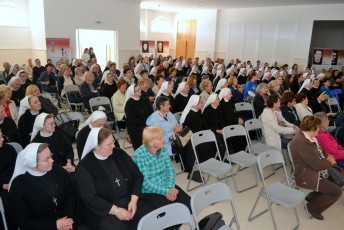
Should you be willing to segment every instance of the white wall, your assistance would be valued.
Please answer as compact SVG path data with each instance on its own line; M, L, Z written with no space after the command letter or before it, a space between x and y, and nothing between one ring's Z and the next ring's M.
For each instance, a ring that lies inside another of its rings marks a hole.
M242 9L222 10L218 12L218 20L216 36L216 57L225 58L226 62L233 58L255 61L258 59L262 61L271 63L276 60L280 64L286 63L290 65L296 62L302 67L306 65L309 51L313 24L313 20L344 20L344 4L337 4L335 5L294 6L282 7L270 7Z
M140 34L139 29L140 7L139 3L120 0L103 0L99 1L89 0L78 1L64 0L44 0L45 20L45 25L46 37L67 38L71 38L71 48L72 56L75 57L76 53L76 35L75 30L78 28L82 29L103 30L113 30L118 31L118 59L119 67L121 67L122 63L128 61L130 55L136 55L140 52L139 42ZM98 63L104 68L105 63ZM95 22L100 20L100 25Z
M196 38L195 57L197 56L201 58L201 59L205 59L207 56L214 57L215 47L215 39L217 14L217 10L191 10L185 11L183 10L175 14L150 10L141 10L141 19L146 27L146 32L140 32L140 40L163 40L170 41L170 50L169 54L174 57L176 52L176 44L177 24L178 20L197 20L196 34ZM171 28L171 33L168 34L164 33L155 33L151 32L150 28L152 21L158 17L162 17L166 18Z

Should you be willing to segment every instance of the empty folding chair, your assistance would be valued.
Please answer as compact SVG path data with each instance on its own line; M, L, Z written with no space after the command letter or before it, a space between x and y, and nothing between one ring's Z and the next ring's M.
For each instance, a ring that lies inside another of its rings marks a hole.
M0 210L1 214L4 227L5 230L9 229L7 228L7 224L5 216L5 212L3 204L1 197L0 198Z
M233 169L232 167L232 172L235 188L238 193L242 192L255 187L257 186L257 181L258 181L256 172L257 162L257 157L252 154L248 153L244 151L240 151L233 154L229 155L229 150L227 142L228 138L242 136L240 137L245 137L246 143L249 144L248 140L246 130L242 125L232 125L223 128L223 136L226 148L226 153L225 157L229 161L234 163L238 165L237 173L233 173ZM245 168L246 167L250 167L252 168L255 180L255 184L244 189L239 189L237 185L236 179L236 175L238 174L241 169Z
M231 163L223 163L221 157L215 135L212 131L208 130L204 130L192 134L191 141L195 158L194 164L187 187L187 191L190 191L203 185L204 186L209 180L210 176L215 177L218 179L223 177L228 185L227 177L227 173L228 174L232 171L232 167ZM198 159L198 155L196 149L197 146L204 143L209 143L213 142L216 147L216 153L214 153L214 158L211 158L204 162L200 163ZM202 185L199 185L189 190L189 188L193 174L195 170L198 170L201 176L202 181ZM202 175L203 173L208 175L207 179L205 182ZM219 160L215 159L218 158Z
M240 229L240 227L237 215L233 198L231 192L227 184L221 183L215 183L204 187L197 191L192 195L190 203L191 203L191 207L193 216L196 223L196 230L200 230L198 223L199 222L198 215L201 211L214 204L220 202L230 202L232 210L233 216L231 220L229 225L225 225L219 229L232 229L231 226L235 223L238 230Z
M299 226L299 220L297 210L297 206L303 202L305 198L304 193L300 191L290 187L289 180L286 179L287 185L277 182L268 187L266 183L264 178L263 169L269 166L276 164L282 164L284 172L284 177L281 179L288 177L284 161L282 154L277 150L270 150L262 153L258 156L258 165L261 177L263 184L262 188L259 193L256 201L249 216L248 220L250 221L269 211L271 215L274 227L275 230L277 230L277 227L272 208L272 204L278 205L287 209L294 209L295 216L297 221L297 225L292 229L297 229ZM267 198L268 208L261 212L253 216L253 214L261 197Z
M255 114L254 109L252 104L248 102L237 102L239 103L235 103L235 108L237 112L244 111L250 111L252 113L252 117L254 118L256 117Z
M179 203L174 203L162 207L155 210L149 213L142 217L138 225L138 230L161 230L175 225L182 224L188 224L191 230L193 230L194 226L192 218L188 207L183 204Z

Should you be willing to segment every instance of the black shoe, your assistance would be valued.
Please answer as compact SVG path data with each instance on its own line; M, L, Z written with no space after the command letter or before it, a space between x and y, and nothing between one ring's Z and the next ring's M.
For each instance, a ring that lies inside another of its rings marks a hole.
M306 201L309 202L312 200L310 196L310 194L308 194L305 198Z
M313 217L316 219L320 220L324 220L324 218L320 213L316 213L309 210L308 211L311 215Z
M192 180L199 183L202 183L202 179L200 174L199 171L194 171L193 175L191 179ZM191 173L189 173L187 177L187 179L190 179Z

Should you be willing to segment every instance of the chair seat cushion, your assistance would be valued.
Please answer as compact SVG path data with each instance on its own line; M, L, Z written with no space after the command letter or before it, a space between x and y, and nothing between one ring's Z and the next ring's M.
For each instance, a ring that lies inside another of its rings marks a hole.
M240 152L230 155L230 158L232 162L242 167L248 167L257 164L257 157L250 154L244 151L240 151Z
M233 167L229 164L215 159L216 158L212 158L208 160L204 162L203 162L199 165L201 169L202 173L205 173L210 175L214 177L220 177L224 176L230 172L232 168Z
M305 197L304 193L298 190L289 187L283 184L278 182L269 187L267 190L268 195L270 199L273 203L278 204L284 207L285 208L294 208L304 201Z

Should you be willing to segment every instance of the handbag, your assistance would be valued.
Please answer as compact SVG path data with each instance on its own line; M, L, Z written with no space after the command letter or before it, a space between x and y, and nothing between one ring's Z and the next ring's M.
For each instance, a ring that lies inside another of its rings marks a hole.
M79 121L80 120L72 120L70 116L66 113L62 113L55 117L61 123L57 128L63 132L71 143L73 143L76 141L75 136L78 131ZM65 116L65 120L64 118Z
M178 148L182 148L186 146L186 145L190 140L193 133L189 127L187 126L185 126L182 131L179 132L172 136L172 143L171 143L173 147Z
M344 186L344 169L341 168L337 166L334 166L328 169L329 175L329 180L336 184L337 185L341 188Z

